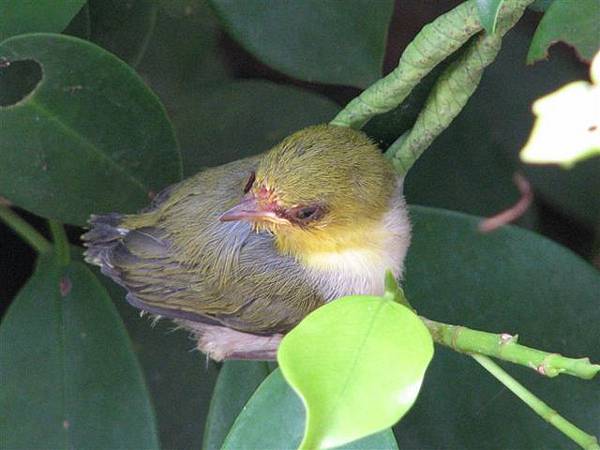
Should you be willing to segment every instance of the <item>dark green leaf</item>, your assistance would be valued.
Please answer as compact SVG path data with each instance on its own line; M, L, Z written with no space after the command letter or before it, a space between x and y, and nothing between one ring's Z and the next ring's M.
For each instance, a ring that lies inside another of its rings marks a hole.
M476 3L480 20L482 25L485 29L490 34L495 32L499 12L505 0L476 0Z
M571 52L558 48L551 50L557 56L533 66L526 66L524 62L530 39L527 23L521 23L506 36L498 59L488 68L479 88L461 113L447 130L439 136L409 172L406 182L406 191L409 202L457 210L483 216L493 215L518 201L519 194L512 180L514 172L523 168L518 159L518 153L525 143L533 125L532 102L568 82L588 78L588 68L569 58ZM525 174L540 197L594 226L600 219L600 203L597 198L600 187L600 177L594 175L600 172L600 161L588 159L569 172L556 167L524 167ZM525 223L531 223L534 217L525 218Z
M356 295L339 299L324 306L311 313L283 339L278 351L277 358L284 377L303 400L307 413L307 424L301 448L328 448L345 444L391 427L403 417L416 400L427 367L433 355L433 345L431 335L418 316L408 308L395 302L394 298Z
M224 0L210 0L228 30L235 39L264 63L290 76L307 81L365 87L379 78L381 74L388 25L392 14L394 2L390 0L380 0L374 5L370 0L305 0L300 2L292 0L272 2Z
M139 72L161 99L170 113L177 112L180 99L185 99L190 93L209 89L204 85L232 77L225 58L225 53L218 46L220 35L218 24L206 2L201 0L161 0L155 27L143 58L137 68Z
M531 9L538 12L544 12L547 10L554 0L536 0L528 7Z
M129 67L110 54L88 42L66 36L47 34L32 34L12 38L0 44L0 57L6 60L0 71L0 91L14 92L16 85L11 74L21 64L31 64L36 70L30 70L38 81L10 98L2 97L0 104L0 138L3 144L0 168L0 193L18 205L39 215L69 223L84 224L90 213L113 211L131 212L146 205L149 196L180 178L180 159L173 133L161 104Z
M194 349L195 343L188 332L184 330L176 330L176 325L168 320L155 321L147 315L140 317L139 311L127 303L124 290L106 277L100 276L122 317L132 342L134 349L144 371L155 408L161 445L162 449L200 449L202 444L202 431L208 412L210 400L217 372L214 364L209 362L206 357Z
M270 372L267 362L257 361L226 361L220 370L211 401L209 413L204 430L203 450L217 450L221 448L228 433L235 420L263 380L268 376Z
M74 262L64 268L58 265L52 256L44 256L37 270L10 307L0 329L0 371L2 378L0 389L0 447L10 449L53 448L101 449L158 449L155 421L147 390L138 364L132 351L127 334L106 292L98 281L82 263Z
M569 251L542 237L515 227L506 227L490 234L477 233L478 218L446 211L414 207L411 212L414 226L413 242L408 254L405 289L408 298L421 315L432 319L493 332L518 333L522 344L571 356L590 356L594 362L600 361L598 340L600 273ZM559 432L541 419L466 356L440 348L429 369L418 400L411 411L396 428L400 448L437 449L441 447L480 450L504 448L518 450L573 448L572 443ZM564 376L553 379L544 378L528 368L506 365L506 369L560 413L590 434L600 435L600 391L597 383ZM499 429L497 424L505 422L510 416L510 429Z
M89 11L91 35L90 40L134 66L139 62L147 46L155 24L158 6L156 0L130 0L126 1L118 0L89 0Z
M300 443L304 429L304 409L301 400L288 385L282 377L280 370L275 370L261 385L252 397L236 421L224 444L223 449L240 450L273 449L296 449ZM343 446L338 448L347 450L376 449L394 450L398 448L393 435L389 429L377 434Z
M204 167L216 165L265 151L291 133L305 126L330 121L339 109L337 105L325 98L300 89L262 81L241 81L221 85L207 92L192 92L180 100L174 113L173 118L181 144L186 175L191 175Z
M526 61L530 64L548 57L548 47L558 41L563 41L573 46L581 58L587 61L591 60L596 52L600 49L600 33L598 27L600 20L600 0L555 0L550 6L544 15L533 37Z
M20 34L35 32L62 32L72 19L87 1L85 0L0 0L0 42L9 37Z

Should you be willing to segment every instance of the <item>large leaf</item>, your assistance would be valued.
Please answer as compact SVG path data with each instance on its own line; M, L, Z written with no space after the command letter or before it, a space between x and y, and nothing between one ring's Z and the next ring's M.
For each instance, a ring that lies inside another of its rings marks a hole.
M261 383L270 373L268 363L261 361L226 361L220 370L211 401L209 413L204 430L203 450L217 450L221 448L228 433L235 420Z
M86 0L0 0L0 41L12 36L25 33L36 32L62 32L71 20L86 2Z
M6 61L0 69L3 96L0 103L0 138L2 145L0 172L0 193L18 205L39 215L74 224L84 224L90 213L113 211L131 212L147 204L149 196L181 177L180 159L173 133L161 104L127 65L93 44L71 37L48 34L31 34L12 38L0 44L0 58ZM23 88L18 82L33 73L33 77L26 90L14 92L14 88Z
M433 355L433 345L430 333L416 314L387 296L383 297L369 296L354 296L342 298L318 309L309 315L283 339L278 352L278 363L287 381L302 398L307 412L307 424L301 448L329 448L347 443L393 426L410 409L417 397L427 367Z
M210 0L228 30L235 39L263 62L290 76L307 81L366 87L381 76L386 36L394 2L390 0L379 0L375 6L370 0L305 0L300 2L292 0L272 2L224 0Z
M0 370L2 381L0 388L0 447L8 449L57 448L100 449L158 449L155 421L147 390L124 328L107 294L96 278L82 263L74 262L63 268L50 256L44 256L35 273L11 305L0 327Z
M204 167L216 165L265 151L294 131L309 125L330 121L339 109L336 104L325 98L294 87L282 86L262 81L239 81L221 85L206 92L201 91L188 93L185 98L181 98L173 114L173 119L181 144L185 174L192 174Z
M258 449L271 450L293 450L297 449L302 439L304 428L304 408L300 399L289 386L282 376L280 370L275 370L261 385L252 397L234 424L223 446L223 450L254 450ZM366 450L377 449L394 450L398 448L391 430L387 430L338 448L348 450Z
M89 40L114 54L131 65L136 66L142 57L150 39L156 20L158 5L155 0L130 0L125 2L117 0L90 0L69 25L65 32L74 36Z
M156 414L161 445L162 449L200 449L202 444L202 431L208 412L210 400L217 372L214 364L198 351L194 351L195 343L187 330L176 330L176 325L170 320L156 320L148 315L143 316L125 300L125 291L106 277L99 274L122 318L132 342L133 348L145 374Z
M477 218L447 211L414 207L411 211L414 227L413 242L408 254L405 289L408 298L421 315L436 320L494 332L519 333L522 344L572 356L590 356L593 361L600 361L597 325L600 321L600 273L569 251L542 237L515 227L507 227L486 235L477 233ZM570 441L540 418L465 355L440 349L429 368L419 398L411 411L395 429L400 448L438 449L442 447L480 450L501 448L520 449L574 448ZM600 392L597 381L587 381L565 376L548 380L527 368L506 365L507 370L555 409L589 433L600 436ZM498 423L505 423L510 415L510 428L498 427Z
M526 59L529 64L547 57L548 47L558 41L563 41L573 46L582 59L589 61L600 48L600 33L597 26L600 21L600 0L555 0L548 8L541 21L532 40L530 49Z

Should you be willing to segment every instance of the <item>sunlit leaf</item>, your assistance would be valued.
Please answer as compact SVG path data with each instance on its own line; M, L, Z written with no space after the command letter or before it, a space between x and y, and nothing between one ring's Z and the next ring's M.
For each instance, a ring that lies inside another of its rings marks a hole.
M570 167L579 161L600 153L600 86L594 86L586 82L582 81L568 84L559 90L536 101L533 106L533 111L537 118L529 140L521 153L521 158L524 162L537 164L544 163L555 163Z
M301 448L329 448L345 444L392 426L410 409L418 394L427 366L433 355L433 346L431 336L419 317L407 308L386 297L364 296L353 296L339 299L318 309L305 318L300 324L284 337L278 352L278 362L287 381L302 398L307 410L307 424Z
M0 372L2 376L0 387L0 447L8 449L58 448L99 449L158 449L156 426L150 399L138 364L132 351L127 334L106 292L96 278L82 263L74 262L67 267L60 266L52 256L44 256L35 273L13 302L0 326Z

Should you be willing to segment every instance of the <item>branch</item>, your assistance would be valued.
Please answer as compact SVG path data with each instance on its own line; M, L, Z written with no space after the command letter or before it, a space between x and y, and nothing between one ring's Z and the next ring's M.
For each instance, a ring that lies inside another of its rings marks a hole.
M507 334L497 334L479 331L460 326L445 324L422 317L424 323L430 331L435 342L449 347L459 352L470 354L478 354L491 356L528 367L547 377L555 377L562 373L585 379L592 379L600 370L600 365L590 363L589 358L569 358L556 353L550 353L524 346L517 343L518 336L514 336Z
M465 44L471 37L482 29L474 0L461 4L452 10L436 19L422 29L404 51L399 61L397 68L385 77L379 80L354 99L332 120L331 124L359 129L373 116L387 112L397 107L420 81L424 77L441 62Z
M481 79L484 69L494 61L501 47L502 38L518 21L532 0L506 0L501 8L497 30L492 34L482 33L476 40L469 44L465 52L445 70L436 82L431 93L411 130L403 135L391 145L386 154L392 161L396 169L401 175L406 174L425 149L429 147L435 138L445 129L460 112L476 89Z
M50 250L51 245L37 230L17 214L7 205L0 203L0 219L35 250L39 253L44 253Z
M600 450L596 437L589 435L561 416L554 410L532 393L495 363L491 359L486 356L474 354L472 357L505 386L525 403L546 421L555 427L585 450Z

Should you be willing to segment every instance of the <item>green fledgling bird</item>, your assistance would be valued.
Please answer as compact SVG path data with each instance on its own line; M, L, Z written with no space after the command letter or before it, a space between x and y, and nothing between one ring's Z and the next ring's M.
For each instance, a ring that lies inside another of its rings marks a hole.
M400 179L376 146L361 132L343 127L319 125L296 132L266 153L205 170L157 194L150 206L138 214L128 215L114 213L90 217L91 230L84 234L87 261L100 266L103 272L128 290L127 300L134 306L155 315L171 318L194 333L200 350L214 359L274 359L281 337L313 310L327 302L345 295L383 293L385 271L390 268L397 279L402 275L404 258L410 241L410 227Z

